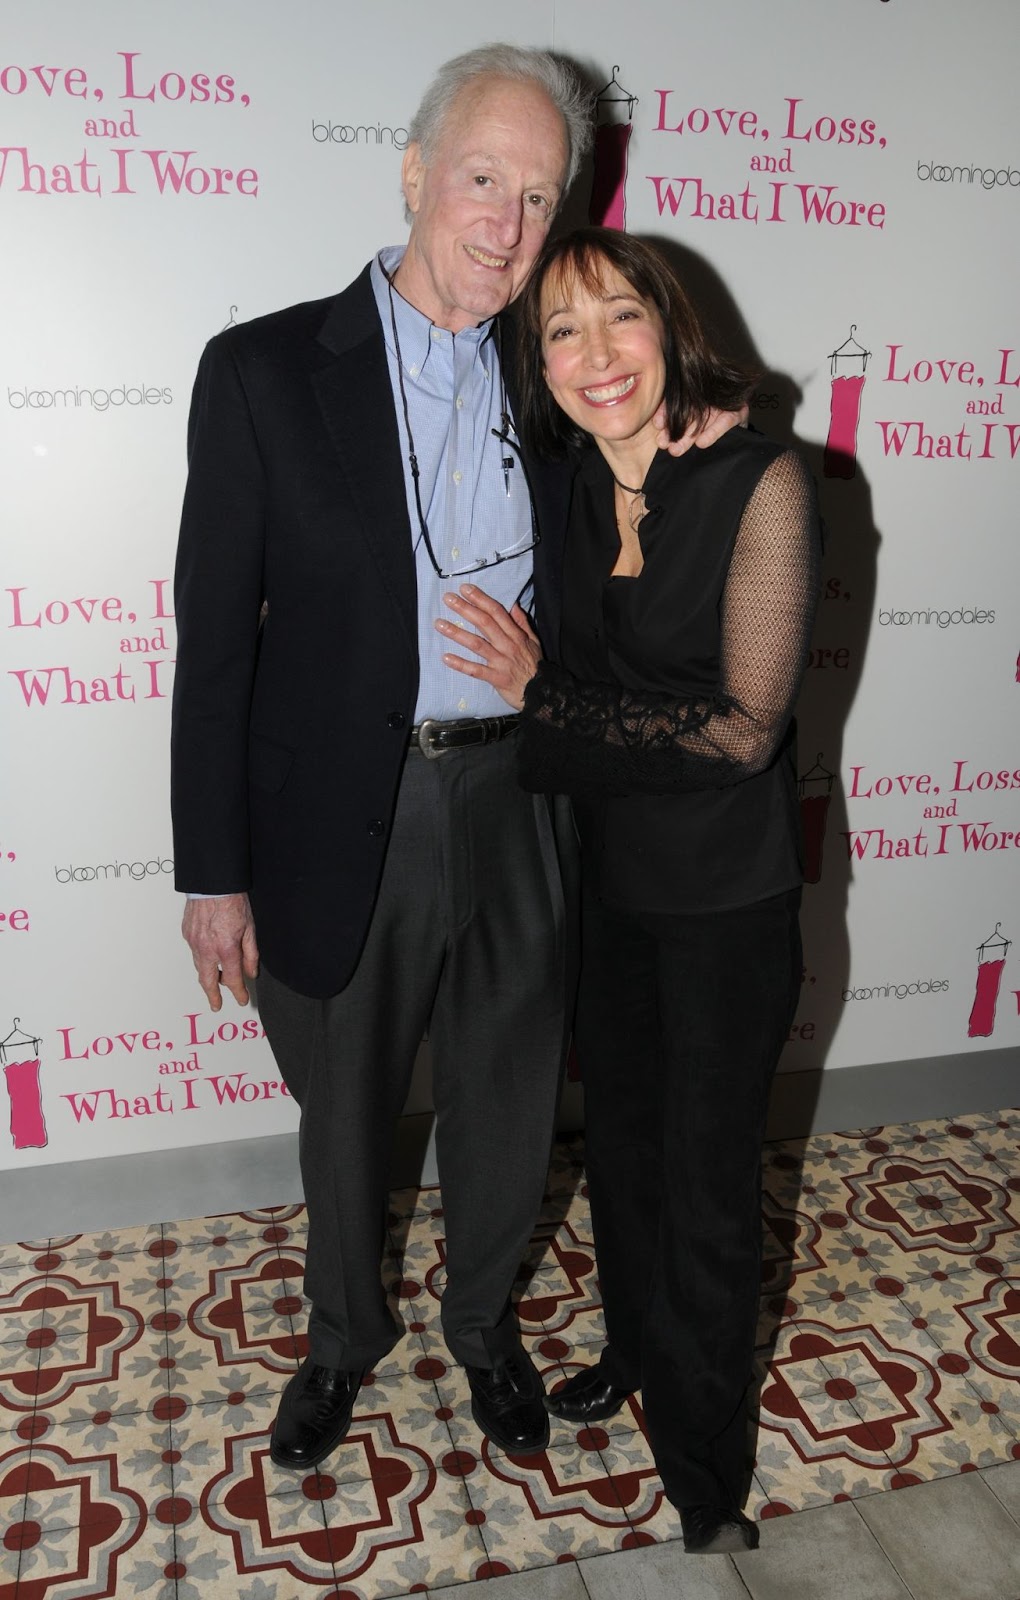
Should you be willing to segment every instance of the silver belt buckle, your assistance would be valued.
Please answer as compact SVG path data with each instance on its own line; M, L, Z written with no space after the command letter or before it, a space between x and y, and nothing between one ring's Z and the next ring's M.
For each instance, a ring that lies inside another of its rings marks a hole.
M440 725L436 719L427 718L421 722L418 729L418 744L422 754L429 760L437 759L446 752L440 747L435 747L426 742L429 738L433 729Z

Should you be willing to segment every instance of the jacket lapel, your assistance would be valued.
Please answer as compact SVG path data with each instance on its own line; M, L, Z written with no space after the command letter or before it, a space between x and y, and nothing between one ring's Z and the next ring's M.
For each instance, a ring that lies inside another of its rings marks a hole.
M399 437L381 327L367 269L335 299L319 334L317 350L322 362L312 374L312 382L327 430L349 488L356 532L360 532L398 611L415 655L418 647L415 571Z

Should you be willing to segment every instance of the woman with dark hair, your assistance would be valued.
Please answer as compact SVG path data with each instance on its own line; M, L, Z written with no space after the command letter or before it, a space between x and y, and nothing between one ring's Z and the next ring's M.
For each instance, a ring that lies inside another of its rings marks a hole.
M802 879L791 716L806 659L818 583L819 528L812 482L800 455L750 430L733 429L708 448L675 457L658 448L662 420L673 438L710 409L738 410L752 379L714 354L680 281L656 251L624 234L587 228L546 245L522 300L518 411L530 442L547 455L578 455L565 560L561 662L545 661L524 612L506 613L476 587L448 599L461 624L436 624L477 659L445 657L458 670L489 679L521 711L520 776L526 788L571 795L583 865L582 968L575 1037L585 1090L587 1173L608 1340L597 1365L576 1371L546 1402L554 1415L581 1425L611 1417L639 1387L653 1451L668 1497L680 1510L686 1549L710 1553L756 1547L758 1530L744 1515L748 1416L760 1274L760 1161L770 1083L796 1007L802 973L798 913Z

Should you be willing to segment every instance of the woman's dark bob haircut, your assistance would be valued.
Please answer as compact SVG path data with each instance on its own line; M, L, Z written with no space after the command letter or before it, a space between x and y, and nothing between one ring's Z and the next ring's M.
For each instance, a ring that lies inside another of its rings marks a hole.
M520 420L530 442L543 455L556 458L590 442L591 436L578 427L555 403L545 382L541 306L542 288L550 278L570 289L576 284L597 297L604 293L606 266L615 269L639 296L658 310L664 331L666 425L675 440L713 408L731 412L743 407L758 375L724 360L713 350L694 306L672 268L658 251L630 235L610 228L584 227L545 243L520 301L517 368Z

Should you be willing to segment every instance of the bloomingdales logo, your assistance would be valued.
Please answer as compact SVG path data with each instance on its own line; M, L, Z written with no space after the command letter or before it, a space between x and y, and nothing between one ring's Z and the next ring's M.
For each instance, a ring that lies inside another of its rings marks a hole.
M57 389L7 388L7 403L13 410L32 409L77 409L83 407L101 412L125 406L134 407L149 405L172 404L173 398L170 387L157 388L145 385L128 387L122 385L111 389L74 387Z
M887 609L879 611L879 625L896 627L920 625L925 627L935 624L940 630L956 625L995 624L995 610L975 609L938 610L930 609L900 610Z
M940 980L916 980L908 983L886 984L877 986L846 989L842 990L842 999L844 1003L894 997L898 999L915 996L942 993L949 990L949 979Z
M171 874L174 869L174 860L167 858L153 858L147 861L121 862L117 861L91 866L54 866L56 881L61 884L93 882L99 879L118 879L125 877L138 881L164 874Z
M340 145L389 145L404 151L409 141L408 129L401 127L394 128L381 124L353 125L328 122L316 122L313 118L312 127L312 139L318 143L329 142Z
M917 166L917 177L919 181L943 184L963 184L967 186L977 184L987 190L999 187L1020 187L1020 169L996 169L962 165L954 166L918 161Z

